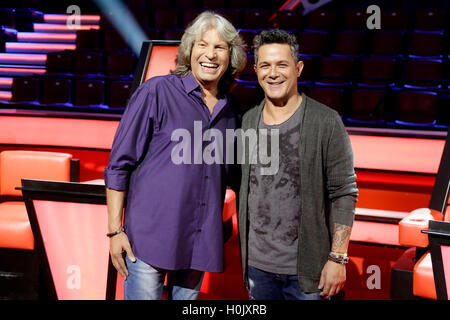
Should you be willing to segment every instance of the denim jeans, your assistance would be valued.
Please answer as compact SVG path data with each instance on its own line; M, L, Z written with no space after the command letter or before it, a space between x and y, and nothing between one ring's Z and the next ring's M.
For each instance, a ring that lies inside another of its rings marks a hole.
M124 300L161 300L163 291L166 273L168 273L168 299L175 300L196 300L199 294L203 278L204 272L195 270L179 270L173 271L153 267L137 258L134 263L126 256L126 264L129 274L126 280L124 280Z
M303 292L299 287L298 282L297 275L287 275L270 273L250 266L248 266L249 292L249 299L252 300L323 300L319 293L321 292L307 293Z

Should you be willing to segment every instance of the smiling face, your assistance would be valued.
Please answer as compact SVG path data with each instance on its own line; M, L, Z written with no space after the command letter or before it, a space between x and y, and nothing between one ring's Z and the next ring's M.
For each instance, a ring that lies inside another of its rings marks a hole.
M297 78L300 76L303 66L302 60L296 63L291 54L290 47L288 44L271 43L262 45L258 50L258 54L257 61L255 65L255 71L260 85L264 91L266 98L276 105L285 105L290 99L298 94L297 83Z
M191 53L191 70L194 77L203 88L213 89L217 89L219 81L228 68L230 61L230 52L228 43L222 38L215 28L211 27L204 32L200 38L194 42Z

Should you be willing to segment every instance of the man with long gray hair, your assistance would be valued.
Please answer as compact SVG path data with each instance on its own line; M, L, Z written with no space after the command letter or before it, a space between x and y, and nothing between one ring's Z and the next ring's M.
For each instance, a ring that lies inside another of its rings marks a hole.
M236 113L228 95L231 85L246 63L245 45L237 31L228 20L213 12L203 12L191 23L183 35L178 51L176 69L169 75L151 78L140 86L132 96L117 129L105 175L105 182L107 190L108 224L112 262L124 279L124 299L161 299L166 274L168 275L169 299L198 299L204 272L223 272L223 260L222 212L229 168L225 162L209 164L204 162L191 164L176 164L170 158L177 143L171 139L173 131L181 128L194 134L194 123L201 123L202 130L215 129L224 134L227 129L235 129L237 125ZM193 141L191 157L200 157L204 148L203 142ZM123 220L123 213L125 196L127 201Z

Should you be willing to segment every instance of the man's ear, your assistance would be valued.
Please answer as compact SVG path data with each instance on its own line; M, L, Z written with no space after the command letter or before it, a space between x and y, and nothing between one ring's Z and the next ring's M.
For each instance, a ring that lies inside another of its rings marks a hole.
M300 60L300 62L299 60L296 66L297 72L297 77L300 77L301 74L303 69L304 65L303 61Z

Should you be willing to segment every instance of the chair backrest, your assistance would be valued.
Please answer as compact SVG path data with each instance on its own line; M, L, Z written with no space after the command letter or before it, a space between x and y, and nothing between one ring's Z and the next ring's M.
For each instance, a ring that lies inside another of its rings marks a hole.
M86 79L77 80L76 85L75 98L74 105L80 106L97 105L102 105L104 102L104 83L102 80Z
M412 123L425 124L431 124L435 123L437 115L437 108L438 98L437 93L429 91L404 91L399 94L399 100L397 114L397 120L404 122Z
M368 121L384 121L385 103L385 90L367 90L363 89L361 90L354 90L352 94L352 102L351 107L350 118L355 120Z
M110 88L108 105L112 108L125 108L127 103L127 101L130 96L132 84L132 81L112 81L111 84Z
M365 40L366 36L365 32L357 30L343 30L336 33L335 46L335 54L352 55L356 55L364 53L366 49L365 44Z
M442 60L434 59L411 59L407 62L406 69L406 83L414 86L425 87L431 87L438 86L442 78Z
M0 153L0 195L5 196L21 196L21 191L14 188L21 186L21 179L55 180L56 181L71 181L71 163L72 155L65 153L46 152L36 151L24 151L18 150L16 151L4 151Z
M383 10L381 12L381 28L384 30L405 30L409 28L409 14L408 10L400 9Z
M448 14L443 10L432 10L428 9L426 10L419 10L416 12L415 23L414 28L420 30L442 30L446 28L448 21L446 15Z
M311 12L309 15L308 29L321 30L332 30L335 28L337 20L337 14L336 12L331 10L327 11L328 10L322 10L318 9Z
M393 83L395 79L396 64L395 59L386 57L370 57L362 60L361 73L361 83L365 84L378 85L385 85L388 83Z
M299 52L302 54L315 54L322 55L328 53L328 32L324 31L314 30L315 31L309 30L311 31L304 31L300 32L299 37Z
M47 73L70 73L73 67L72 58L72 51L61 51L51 52L47 53L46 67Z
M12 89L11 87L12 96L11 101L16 102L33 102L38 100L38 95L39 83L38 79L30 77L17 77L13 79Z
M353 76L353 59L349 58L331 57L324 57L321 61L320 69L320 73L321 81L324 81L332 83L340 83L344 82L351 81L351 77Z
M71 91L71 79L66 79L60 78L62 79L43 79L42 86L42 91L40 99L40 102L44 104L59 104L70 103Z
M414 56L439 57L443 56L444 40L444 32L428 31L414 31L412 35L410 51L410 54Z
M404 53L405 45L405 33L402 31L387 31L381 30L375 32L372 39L372 45L371 50L374 55L385 56L394 56L399 55Z
M100 73L102 70L102 63L103 55L101 52L89 51L77 51L75 57L75 72L80 73L92 73L90 74Z
M316 100L337 111L341 116L343 112L344 98L344 90L339 88L315 87L308 90L308 96Z

